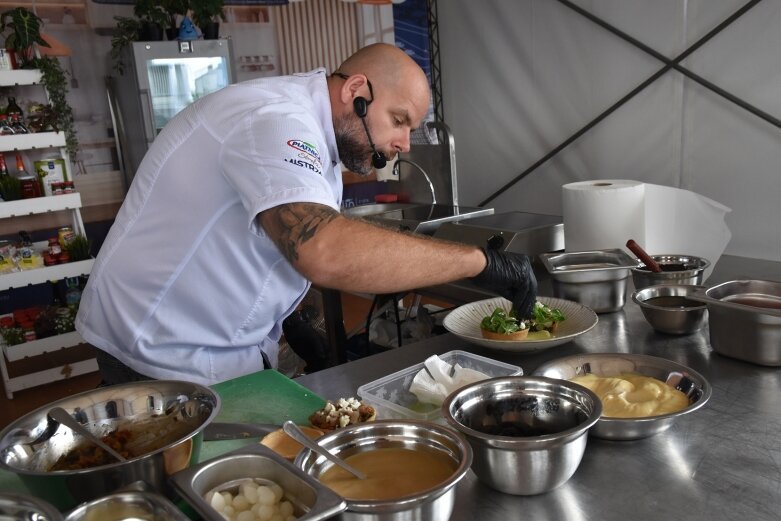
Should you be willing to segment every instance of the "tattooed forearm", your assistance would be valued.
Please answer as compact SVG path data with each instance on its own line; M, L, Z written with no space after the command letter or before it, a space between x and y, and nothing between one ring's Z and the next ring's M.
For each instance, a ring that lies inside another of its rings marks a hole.
M291 203L269 209L258 216L260 223L287 259L293 262L298 260L298 249L315 235L317 231L339 216L338 212L327 206L310 203Z

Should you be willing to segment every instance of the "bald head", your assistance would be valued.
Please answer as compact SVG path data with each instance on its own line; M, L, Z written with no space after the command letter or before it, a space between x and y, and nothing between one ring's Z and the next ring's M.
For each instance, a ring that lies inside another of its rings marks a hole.
M368 77L377 89L396 89L402 87L412 96L419 98L425 97L425 103L428 104L430 93L426 74L415 61L402 50L392 45L383 43L377 43L362 48L345 60L339 68L339 71L348 75L360 73Z
M423 70L403 51L392 45L380 43L362 48L346 60L328 79L332 114L340 157L343 163L354 172L367 173L372 169L369 160L373 153L372 138L375 148L389 160L399 152L409 151L410 134L422 121L428 111L430 99L428 80Z

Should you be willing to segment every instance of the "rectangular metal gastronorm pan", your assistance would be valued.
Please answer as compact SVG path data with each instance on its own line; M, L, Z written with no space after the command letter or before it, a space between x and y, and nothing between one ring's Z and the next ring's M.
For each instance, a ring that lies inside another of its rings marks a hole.
M761 280L733 280L696 292L688 297L708 304L711 347L720 354L766 366L781 366L781 282Z

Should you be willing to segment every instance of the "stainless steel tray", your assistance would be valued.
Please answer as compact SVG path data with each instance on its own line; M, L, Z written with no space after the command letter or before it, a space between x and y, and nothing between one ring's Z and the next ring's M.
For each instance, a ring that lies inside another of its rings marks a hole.
M573 283L581 283L614 280L629 277L630 269L639 266L639 261L620 249L607 249L603 250L540 254L540 259L555 281Z
M181 495L202 517L206 521L224 521L223 517L204 500L205 494L210 490L247 479L270 480L282 487L285 492L285 498L294 505L296 519L311 521L326 519L343 511L348 506L343 498L271 450L259 444L254 444L235 450L174 474L171 479L175 488Z

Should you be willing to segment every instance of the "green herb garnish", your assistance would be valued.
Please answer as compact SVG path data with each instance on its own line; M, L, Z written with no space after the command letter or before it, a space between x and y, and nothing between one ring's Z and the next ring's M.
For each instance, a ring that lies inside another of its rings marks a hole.
M556 322L560 322L566 319L565 315L558 309L551 308L538 301L534 303L531 330L533 331L550 330Z
M512 311L508 314L503 308L496 308L491 315L484 318L481 322L480 327L485 330L496 333L505 334L511 334L527 328L525 322L519 322Z

